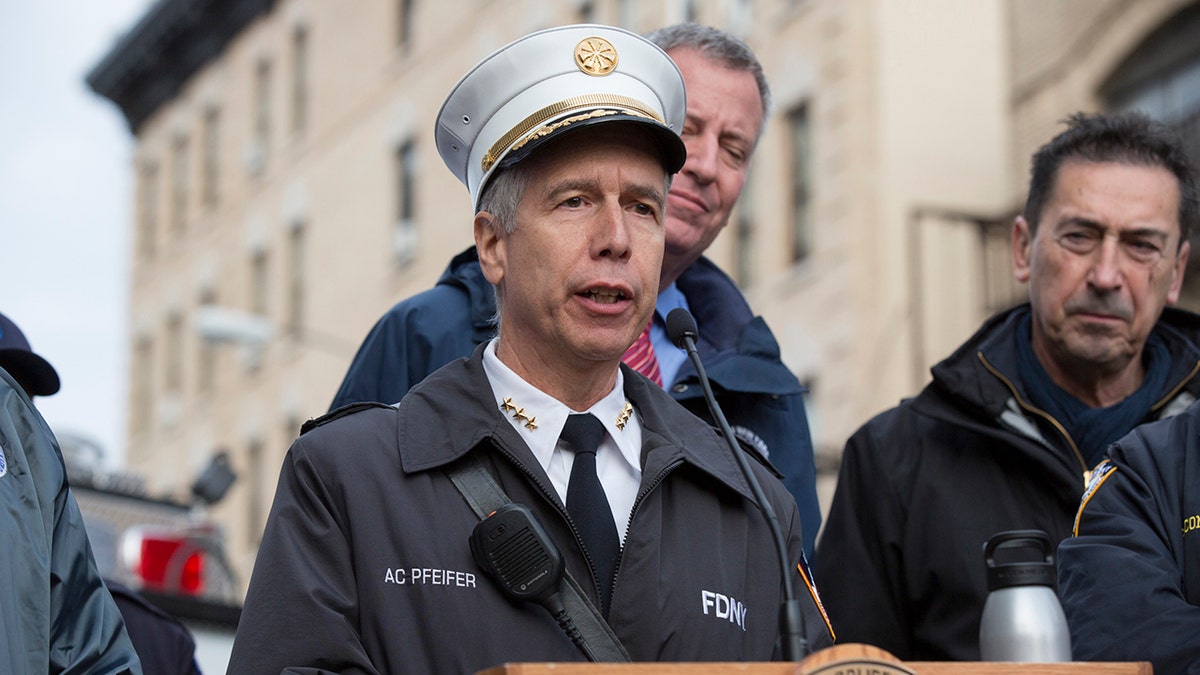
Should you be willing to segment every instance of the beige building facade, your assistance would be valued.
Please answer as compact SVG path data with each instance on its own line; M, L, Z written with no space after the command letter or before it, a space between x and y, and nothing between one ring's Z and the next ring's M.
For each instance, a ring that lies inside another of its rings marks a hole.
M227 529L231 559L246 584L283 457L303 421L325 412L358 345L377 318L393 303L432 285L452 255L471 243L469 198L435 153L432 130L439 105L457 78L487 53L530 30L583 20L615 24L640 32L689 19L724 28L744 38L761 57L775 100L736 218L709 251L774 329L788 366L810 387L809 414L827 501L842 443L860 424L926 383L929 367L969 336L988 314L1023 298L1009 267L1009 223L1023 205L1029 156L1073 111L1145 106L1196 139L1198 75L1200 13L1192 0L579 0L540 1L310 0L160 0L88 76L91 87L121 106L136 137L130 336L131 363L127 463L160 489L177 489L217 452L227 452L240 479L213 512Z

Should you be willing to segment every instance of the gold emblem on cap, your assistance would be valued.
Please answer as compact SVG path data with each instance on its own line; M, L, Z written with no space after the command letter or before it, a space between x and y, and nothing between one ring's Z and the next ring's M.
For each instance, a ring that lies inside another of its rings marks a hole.
M583 39L576 45L574 54L576 64L582 72L594 76L605 76L614 70L618 62L618 55L614 46L608 41L602 38L593 36Z

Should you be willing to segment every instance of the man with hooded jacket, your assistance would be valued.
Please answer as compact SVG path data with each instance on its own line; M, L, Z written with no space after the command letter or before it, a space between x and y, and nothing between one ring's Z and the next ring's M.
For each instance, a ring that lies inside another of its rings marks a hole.
M1197 216L1195 173L1180 145L1163 127L1139 115L1073 115L1067 128L1034 156L1029 198L1013 227L1014 275L1029 286L1030 302L992 317L959 349L932 369L932 382L917 396L867 422L847 442L837 488L815 565L824 600L841 641L871 643L907 660L979 660L979 621L987 594L983 544L1001 530L1044 529L1056 543L1068 535L1090 469L1102 459L1105 448L1140 423L1178 414L1200 395L1200 316L1164 306L1177 301Z

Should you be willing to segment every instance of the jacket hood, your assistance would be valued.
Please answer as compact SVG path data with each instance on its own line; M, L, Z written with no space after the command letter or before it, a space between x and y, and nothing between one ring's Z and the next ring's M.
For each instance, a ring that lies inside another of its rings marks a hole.
M679 289L689 301L689 307L699 327L697 348L709 377L717 387L730 391L783 396L803 393L805 389L790 370L781 366L781 349L763 318L755 315L729 276L703 255L685 270L676 282ZM695 375L694 368L686 361L680 370L680 378Z
M437 282L437 285L445 285L460 288L467 294L469 299L471 324L476 336L476 342L486 341L496 334L496 319L497 309L494 288L483 274L475 246L471 246L453 257Z

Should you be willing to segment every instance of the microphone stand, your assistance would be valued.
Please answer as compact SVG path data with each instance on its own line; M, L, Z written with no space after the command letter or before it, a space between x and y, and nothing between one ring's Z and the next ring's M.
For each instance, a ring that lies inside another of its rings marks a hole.
M666 322L669 336L675 344L686 351L698 374L705 400L754 496L765 517L774 541L780 565L784 596L780 611L782 654L784 661L798 661L808 653L808 645L802 629L803 619L801 606L796 597L786 545L777 516L746 460L733 432L716 400L696 347L695 340L698 333L693 317L684 308L676 308L669 313Z

